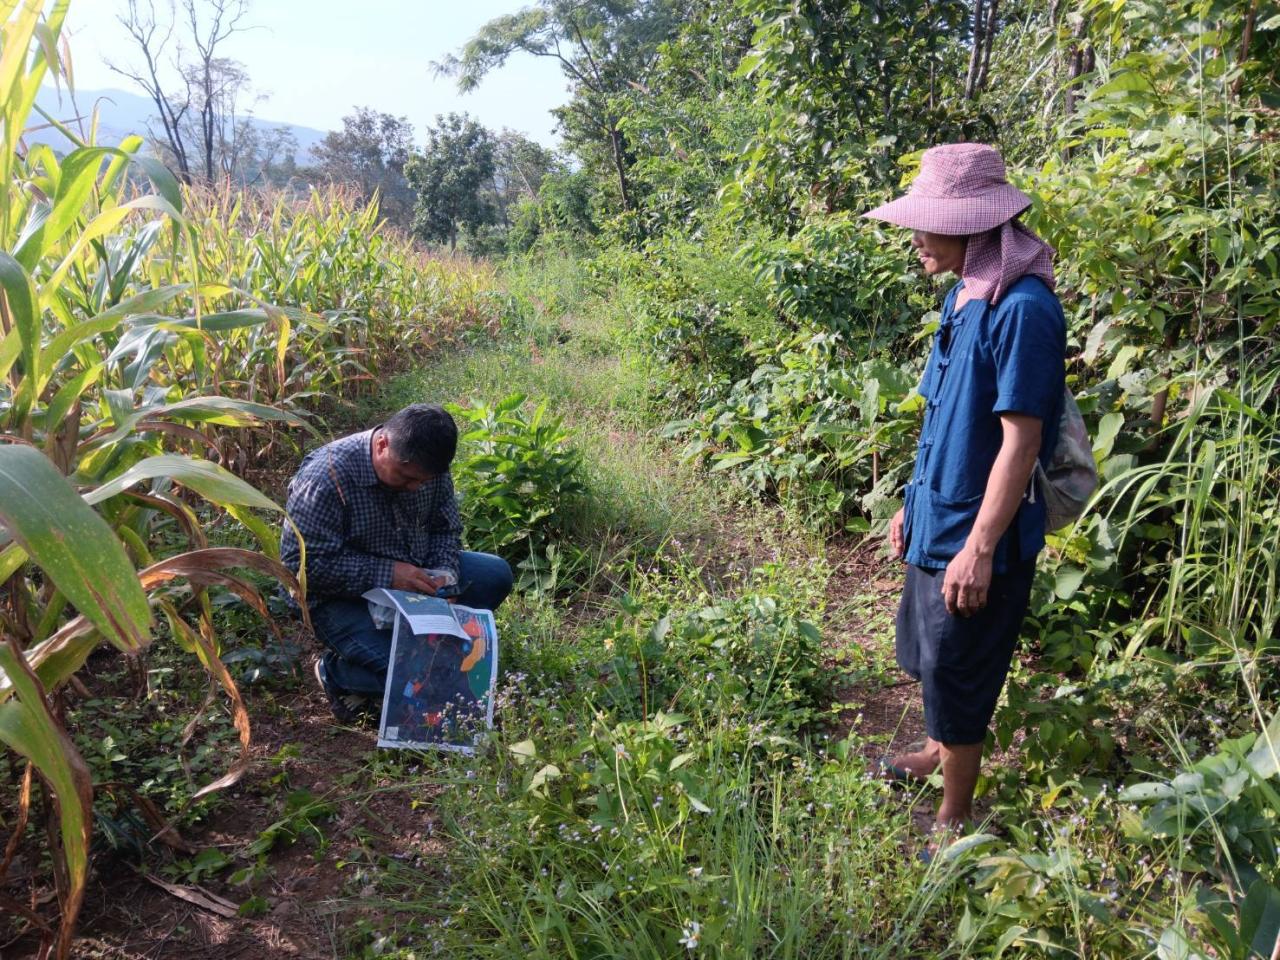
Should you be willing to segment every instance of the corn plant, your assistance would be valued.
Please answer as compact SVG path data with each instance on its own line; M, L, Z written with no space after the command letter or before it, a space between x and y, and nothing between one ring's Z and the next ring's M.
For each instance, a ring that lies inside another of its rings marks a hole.
M241 744L241 757L224 776L202 788L201 794L233 784L248 766L249 716L221 657L207 590L214 587L235 593L265 615L267 609L257 589L237 568L277 577L298 596L302 587L279 561L275 534L255 511L280 511L270 499L201 453L217 448L220 430L300 420L278 407L217 393L217 363L223 337L270 323L287 330L291 314L203 278L194 250L198 242L176 181L157 161L139 153L140 137L110 148L79 140L65 157L23 139L40 82L66 79L58 41L68 1L0 0L0 110L8 149L0 152L0 573L8 588L0 616L0 741L26 761L12 852L25 830L36 781L58 823L53 859L60 919L56 928L21 903L0 903L41 934L45 950L67 957L88 870L93 783L60 719L59 690L104 640L134 658L153 640L159 619L173 640L193 654L230 698ZM259 540L260 551L209 547L203 532L202 515L219 507L241 521ZM170 557L152 555L153 533L163 522L185 532L191 548ZM188 253L181 266L157 276L147 256L160 237ZM130 176L149 182L150 193L133 190ZM238 298L231 310L208 309Z
M283 317L240 328L222 341L216 366L208 374L224 389L235 389L248 399L294 407L317 396L348 395L361 386L376 384L388 359L456 342L466 329L494 325L498 316L496 299L488 292L495 284L492 268L462 260L444 260L423 255L406 240L379 228L377 205L364 205L349 191L333 185L300 199L289 193L246 193L208 187L187 193L187 218L202 241L194 252L202 275L224 278L229 288L264 302L291 305ZM157 237L156 267L186 269L182 240L170 233Z

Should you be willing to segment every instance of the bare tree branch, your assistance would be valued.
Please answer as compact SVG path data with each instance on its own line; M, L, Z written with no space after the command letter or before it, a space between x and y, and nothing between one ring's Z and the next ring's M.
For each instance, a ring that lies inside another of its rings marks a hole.
M164 132L164 144L174 159L179 177L188 182L192 179L182 127L182 120L190 105L190 89L185 99L179 100L166 93L159 76L159 65L173 35L175 22L173 0L170 0L168 26L162 30L153 0L147 0L145 11L139 0L128 0L127 10L116 18L132 39L144 62L144 68L126 67L112 61L106 62L110 70L133 81L142 88L155 105Z

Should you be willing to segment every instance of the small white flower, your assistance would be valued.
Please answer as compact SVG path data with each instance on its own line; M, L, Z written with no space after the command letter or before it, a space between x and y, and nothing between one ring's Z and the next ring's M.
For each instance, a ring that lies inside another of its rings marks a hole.
M691 952L697 949L699 945L700 935L700 924L695 921L688 921L683 926L683 936L679 941L680 945L684 946Z

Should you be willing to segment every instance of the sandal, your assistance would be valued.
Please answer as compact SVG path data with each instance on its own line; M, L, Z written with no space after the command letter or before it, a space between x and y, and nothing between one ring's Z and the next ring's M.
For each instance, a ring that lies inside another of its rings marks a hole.
M892 762L889 757L882 757L877 761L876 768L880 779L894 783L917 784L925 782L926 778L920 777L909 770Z
M968 821L958 826L935 827L929 831L927 843L917 851L916 858L926 865L930 865L938 858L944 856L947 850L964 839L971 838L980 842L991 839L988 834L974 834L974 822Z

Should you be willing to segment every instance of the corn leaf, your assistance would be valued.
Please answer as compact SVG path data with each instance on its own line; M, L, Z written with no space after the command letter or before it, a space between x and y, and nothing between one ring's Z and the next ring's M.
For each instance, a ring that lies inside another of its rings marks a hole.
M40 354L40 318L36 303L35 287L26 271L12 256L0 250L0 286L3 290L10 319L19 336L24 379L32 382L38 378L37 366Z
M33 763L51 789L56 799L62 848L60 852L66 868L67 888L60 891L61 921L58 956L68 956L75 921L83 898L87 872L92 810L92 784L87 766L68 735L52 714L40 683L21 654L9 645L0 645L0 664L18 696L0 706L0 740Z
M151 612L130 560L112 530L40 452L26 445L0 446L0 522L76 608L93 622L111 642L126 651L136 651L150 641Z
M85 147L74 150L62 159L61 176L49 215L37 230L28 235L16 253L17 260L28 270L33 270L43 255L59 241L83 214L86 203L92 195L104 157L115 152L103 147Z
M133 465L130 469L85 495L85 502L95 505L142 481L162 477L170 478L195 491L208 500L221 506L239 505L280 512L282 508L255 488L220 466L212 462L178 455L167 454L147 458Z

